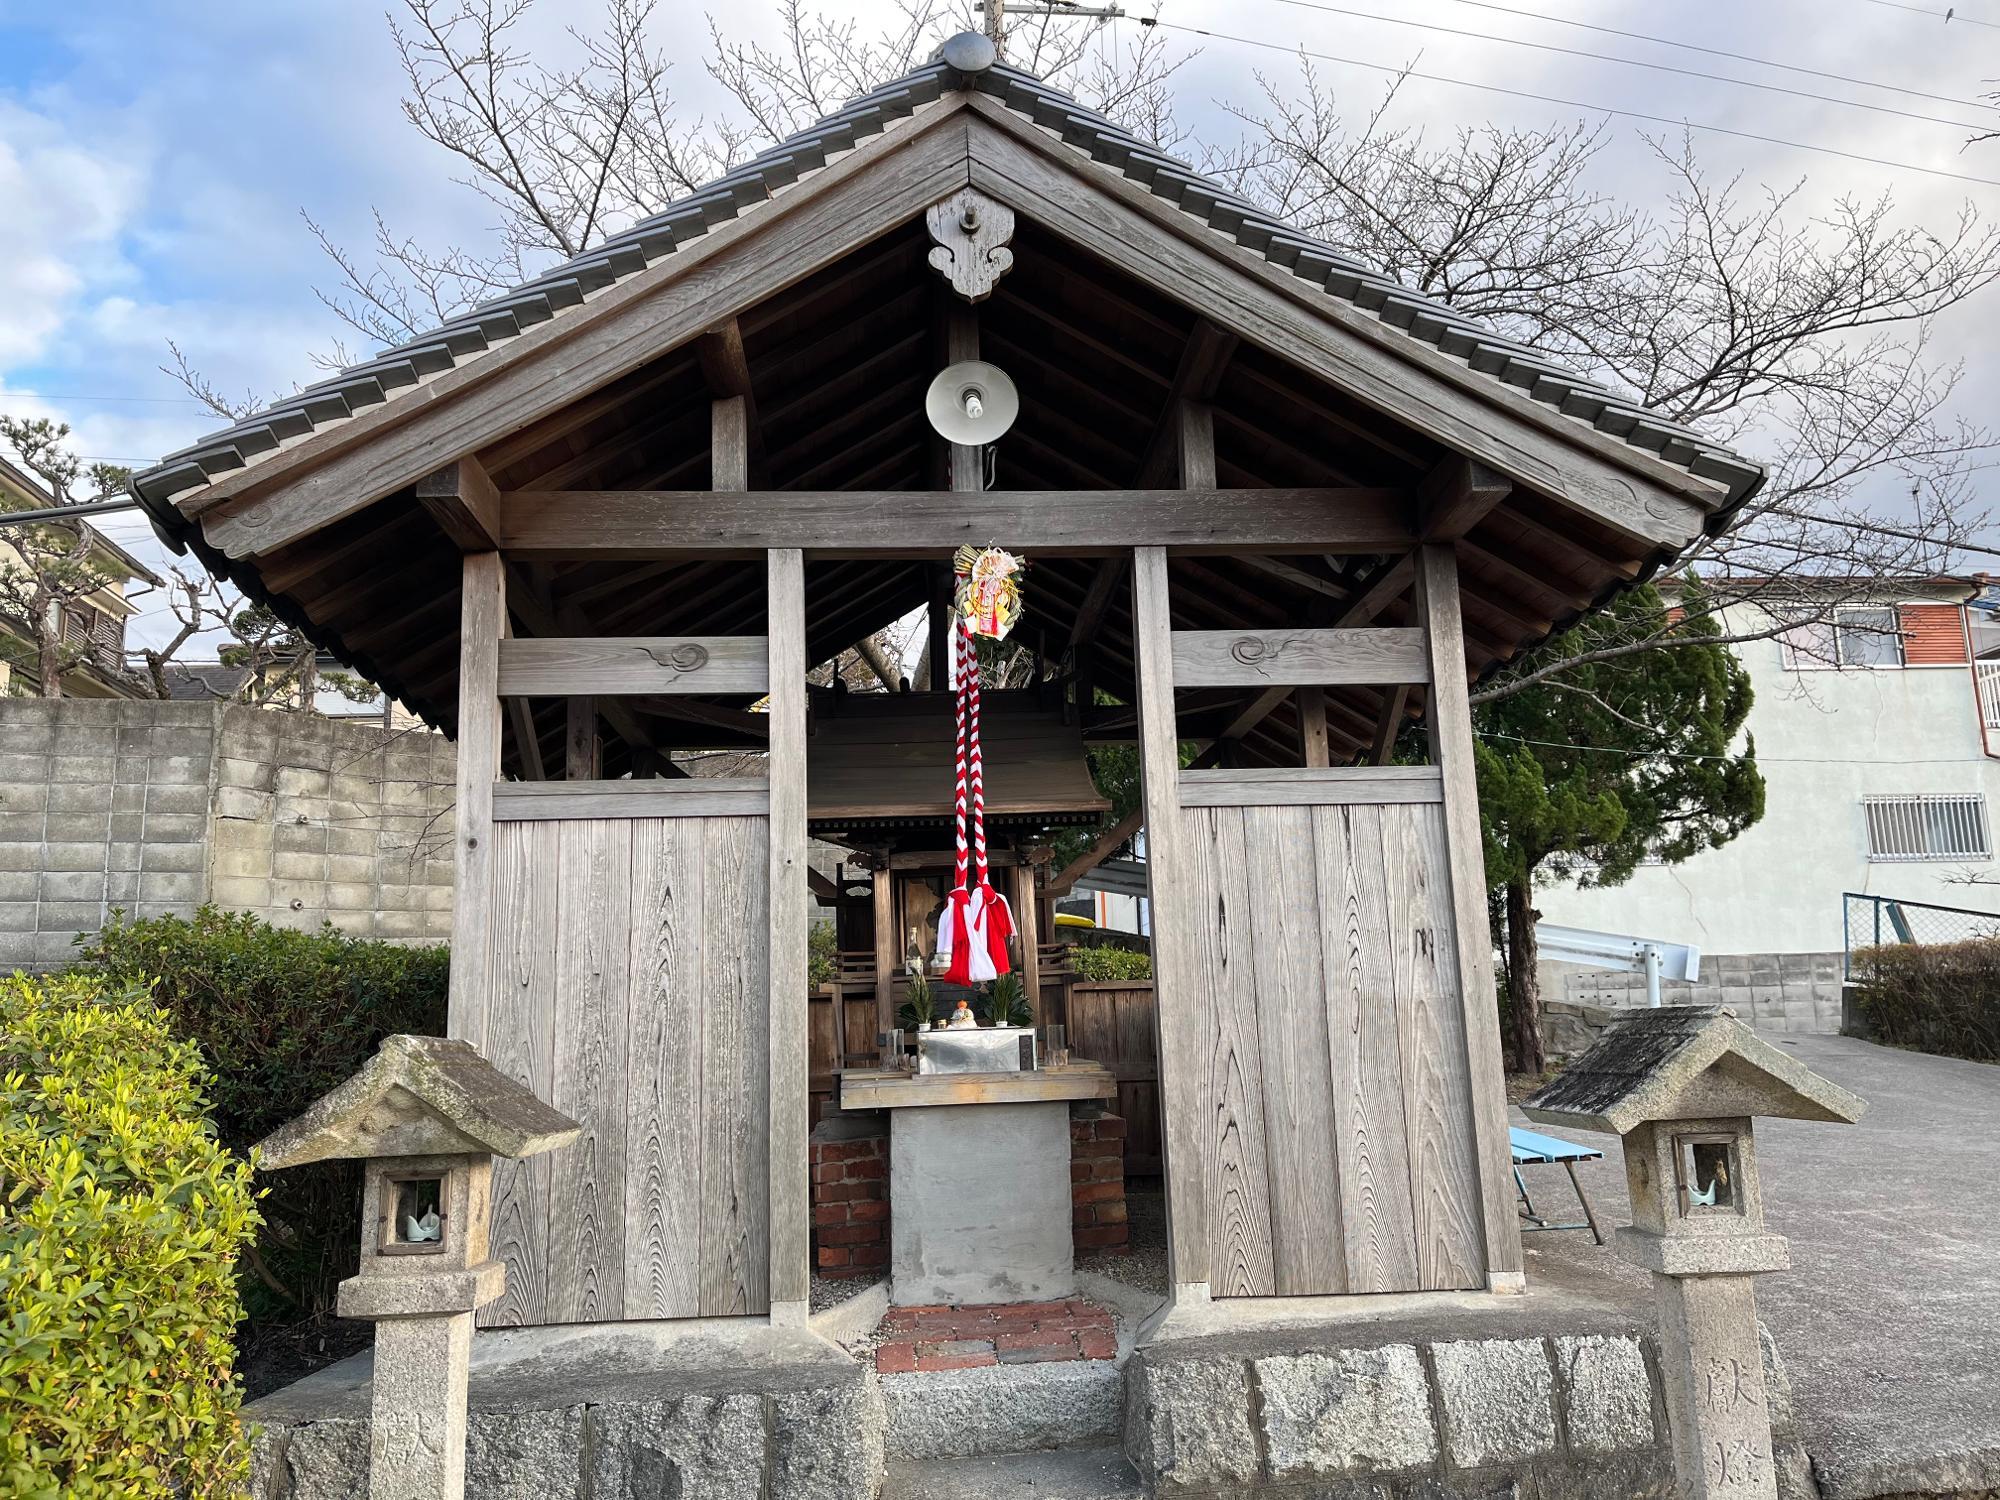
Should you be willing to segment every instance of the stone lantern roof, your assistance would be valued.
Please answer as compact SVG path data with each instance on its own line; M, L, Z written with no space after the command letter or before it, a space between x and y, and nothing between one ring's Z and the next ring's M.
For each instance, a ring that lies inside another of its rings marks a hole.
M570 1144L579 1134L579 1124L542 1103L532 1092L491 1065L467 1042L435 1037L393 1034L357 1073L258 1144L261 1168L285 1168L322 1160L474 1154L521 1158Z
M1595 1047L1567 1067L1559 1077L1523 1103L1524 1112L1537 1123L1625 1135L1647 1121L1757 1116L1852 1124L1866 1109L1865 1101L1816 1074L1745 1026L1730 1010L1717 1006L1682 1006L1645 1009L1613 1023Z

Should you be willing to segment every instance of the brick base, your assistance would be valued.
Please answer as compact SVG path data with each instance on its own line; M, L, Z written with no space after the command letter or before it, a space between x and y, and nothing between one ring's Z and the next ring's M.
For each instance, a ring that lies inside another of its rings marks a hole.
M830 1278L877 1277L885 1273L890 1259L889 1137L885 1120L877 1114L828 1116L812 1132L810 1147L814 1264L818 1275ZM1073 1238L1077 1253L1124 1253L1130 1248L1124 1185L1125 1121L1098 1103L1073 1104L1070 1123Z
M838 1116L823 1121L811 1134L810 1153L815 1267L820 1275L831 1278L879 1277L889 1265L889 1138L884 1122L868 1116Z
M1071 1131L1071 1167L1074 1245L1078 1253L1126 1253L1130 1249L1124 1178L1126 1122L1097 1103L1072 1106Z
M1054 1302L950 1307L903 1307L891 1309L879 1326L883 1337L875 1352L876 1369L884 1374L950 1370L995 1365L1114 1359L1117 1346L1115 1323L1108 1310L1080 1298Z

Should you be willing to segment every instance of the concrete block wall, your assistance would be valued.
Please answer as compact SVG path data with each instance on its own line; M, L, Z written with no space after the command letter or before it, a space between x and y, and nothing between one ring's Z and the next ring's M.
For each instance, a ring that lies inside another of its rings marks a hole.
M1836 1034L1841 1030L1843 957L1839 952L1702 955L1699 979L1695 984L1669 981L1661 985L1664 1004L1723 1004L1735 1010L1739 1017L1762 1032ZM1566 964L1544 965L1543 996L1582 1005L1616 1010L1646 1005L1644 975L1586 969Z
M95 933L115 908L140 917L190 913L206 900L287 926L316 927L325 919L358 936L441 942L450 936L454 748L441 736L217 703L0 699L0 969L47 969L68 962L78 934Z

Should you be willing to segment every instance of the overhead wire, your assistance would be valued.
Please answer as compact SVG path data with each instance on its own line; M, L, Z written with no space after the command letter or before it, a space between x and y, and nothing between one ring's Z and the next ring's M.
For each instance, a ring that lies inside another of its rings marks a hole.
M1991 108L1978 100L1938 94L1901 85L1880 82L1736 52L1533 11L1499 3L1495 0L1450 0L1455 4L1593 32L1732 60L1837 82L1894 92L1944 103Z
M1527 90L1457 78L1401 66L1383 64L1148 17L1136 18L1142 24L1290 55L1308 57L1388 74L1436 82L1599 114L1754 141L1902 171L1918 173L1983 186L2000 187L2000 180L1883 158L1733 128L1561 98Z
M1976 132L1990 128L1992 123L1954 120L1890 106L1840 98L1808 90L1728 76L1667 63L1625 57L1413 19L1348 8L1318 0L1270 0L1278 4L1430 32L1733 85L1740 87Z
M1869 2L1884 7L1938 18L1949 22L1953 21L1993 29L2000 29L2000 24L1956 13L1956 7L1940 10L1903 3L1899 0L1869 0Z

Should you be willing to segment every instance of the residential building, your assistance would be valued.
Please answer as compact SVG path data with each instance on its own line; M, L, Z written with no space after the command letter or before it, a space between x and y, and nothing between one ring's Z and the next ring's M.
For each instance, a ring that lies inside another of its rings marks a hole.
M1624 886L1606 889L1555 888L1537 893L1545 922L1696 944L1704 954L1696 998L1722 998L1778 1029L1837 1030L1840 964L1846 943L1847 892L2000 913L2000 867L1993 855L1993 807L2000 798L2000 627L1983 577L1941 577L1869 590L1859 602L1812 610L1813 622L1734 647L1751 676L1757 698L1746 723L1768 789L1765 817L1733 842L1676 866L1643 865ZM1544 997L1623 1003L1636 995L1637 977L1546 965ZM1721 612L1727 633L1751 633L1784 620L1785 609L1736 604Z
M64 606L64 640L82 653L76 665L63 674L62 695L89 698L131 698L152 696L143 677L128 670L125 651L125 627L138 608L128 594L133 582L156 588L162 580L135 557L87 522L77 521L91 539L91 558L105 575L103 587ZM25 621L11 619L0 609L0 695L40 695L38 651ZM0 511L22 511L51 507L57 502L39 479L0 456ZM9 540L7 528L0 528L0 571L22 567L22 557Z

